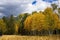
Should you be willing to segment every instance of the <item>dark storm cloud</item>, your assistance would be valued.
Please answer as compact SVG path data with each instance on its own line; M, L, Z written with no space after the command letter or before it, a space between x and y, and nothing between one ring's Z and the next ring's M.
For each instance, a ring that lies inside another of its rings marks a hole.
M21 6L20 5L22 4L7 4L3 5L0 5L0 7L3 7L5 9L0 9L0 13L2 13L7 16L11 15L12 14L16 16L17 15L23 11L24 9L23 7L23 10Z
M19 14L24 12L27 7L27 4L33 0L25 0L27 1L23 0L0 0L0 15L1 13L0 17L3 16L10 16L12 14L15 16L19 15Z

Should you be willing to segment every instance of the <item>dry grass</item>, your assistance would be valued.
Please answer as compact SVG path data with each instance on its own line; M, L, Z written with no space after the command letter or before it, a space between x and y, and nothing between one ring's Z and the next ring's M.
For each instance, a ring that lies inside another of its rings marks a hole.
M3 35L1 38L0 36L0 40L60 40L60 36L56 35L57 36L24 36L12 35Z

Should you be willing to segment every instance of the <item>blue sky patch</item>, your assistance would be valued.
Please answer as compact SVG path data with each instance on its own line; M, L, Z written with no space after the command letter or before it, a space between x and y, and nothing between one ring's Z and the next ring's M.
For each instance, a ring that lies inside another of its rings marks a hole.
M43 0L43 1L52 3L54 1L59 1L57 0Z
M38 2L36 0L32 2L32 5L36 4Z

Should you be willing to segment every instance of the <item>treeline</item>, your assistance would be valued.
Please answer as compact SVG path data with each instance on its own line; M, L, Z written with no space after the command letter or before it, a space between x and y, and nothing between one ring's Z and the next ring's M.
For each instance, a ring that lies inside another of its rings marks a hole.
M52 4L52 8L48 8L50 7L46 8L42 13L42 11L38 12L34 11L36 12L32 12L32 14L27 13L21 14L16 17L15 18L12 14L10 17L5 17L4 15L1 19L0 17L0 35L45 35L56 34L60 34L60 13L59 15L60 11L60 8L56 8L59 7L55 4ZM57 10L57 12L55 12L53 11Z

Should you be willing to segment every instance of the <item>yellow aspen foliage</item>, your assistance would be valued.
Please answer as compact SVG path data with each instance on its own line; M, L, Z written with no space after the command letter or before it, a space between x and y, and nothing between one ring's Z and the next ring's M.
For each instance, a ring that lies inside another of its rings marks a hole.
M53 14L53 19L57 21L59 20L59 18L57 14Z
M45 26L45 15L41 13L36 13L38 14L29 15L31 16L27 17L24 23L24 29L31 30L38 30L39 31L43 29L43 26Z
M57 27L57 23L59 19L58 20L58 15L54 13L53 12L52 8L47 8L46 10L45 8L44 14L46 17L46 23L45 23L47 27L48 25L49 29L53 30Z
M24 24L24 29L31 30L31 28L32 16L28 16L25 21Z
M54 28L57 28L57 25L59 21L59 18L57 14L53 14L53 17L52 17L54 21Z
M57 24L57 29L60 29L60 19L59 22Z
M20 27L20 23L19 22L15 22L15 30L17 34L18 32L18 28Z
M53 29L57 28L57 24L59 19L57 14L53 13L53 10L50 8L49 8L45 9L46 10L42 13L43 12L36 13L27 17L24 23L24 29L31 30L38 30L39 31L43 29L46 30L55 30Z
M0 30L4 33L7 29L6 30L6 25L2 19L0 19Z
M53 10L53 9L48 7L48 8L45 9L44 12L45 15L49 15L52 16Z

